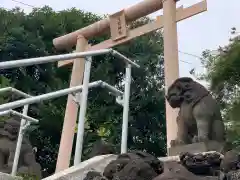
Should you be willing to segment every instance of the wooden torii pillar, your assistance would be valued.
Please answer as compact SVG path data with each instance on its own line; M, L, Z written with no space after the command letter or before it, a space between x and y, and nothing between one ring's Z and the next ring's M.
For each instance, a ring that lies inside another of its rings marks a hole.
M53 40L54 46L58 49L67 49L76 46L76 51L95 50L110 48L127 42L133 39L164 27L164 49L165 81L166 89L173 81L179 77L178 54L177 27L176 22L186 19L207 10L207 5L206 0L204 0L187 8L180 7L176 10L176 0L145 0L133 6L118 12L105 19L101 20L86 27L60 37ZM71 95L69 94L66 108L63 128L60 145L56 169L56 173L69 167L70 158L71 156L74 133L74 130L76 123L78 107L72 99ZM75 86L83 83L82 82L84 67L84 60L70 60L57 63L59 67L72 63L73 63L73 67L70 86ZM171 140L176 138L176 121L177 111L169 107L167 102L166 104L167 140L168 147ZM163 8L163 15L157 16L156 20L150 23L134 29L127 29L126 24L159 10ZM93 46L87 46L87 39L102 35L107 32L111 34L111 38Z

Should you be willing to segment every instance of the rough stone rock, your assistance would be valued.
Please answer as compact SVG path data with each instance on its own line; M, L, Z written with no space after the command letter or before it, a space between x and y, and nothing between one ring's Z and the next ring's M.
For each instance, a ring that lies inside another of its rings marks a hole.
M223 172L228 173L230 171L234 171L240 169L240 154L239 152L235 150L231 150L231 151L226 152L224 156L224 158L221 163L220 167Z
M150 165L154 170L157 174L159 174L163 172L163 163L158 159L152 155L145 152L139 151L133 151L130 153L120 154L118 157L118 159L127 159L131 160L141 158L146 163Z
M101 173L95 171L91 171L89 172L88 172L86 176L83 180L107 180L107 178L105 178L105 177L101 175Z
M164 164L164 172L160 175L153 179L154 180L218 180L218 178L216 177L201 177L194 174L189 171L183 166L180 163L176 162L172 161L174 162L168 162Z
M115 173L113 177L113 180L151 180L158 175L150 165L144 162L144 160L140 159L134 159L136 160L131 160L123 169L118 172Z
M11 173L15 152L16 145L17 141L18 133L20 125L20 119L17 120L12 118L7 120L3 123L1 123L0 128L0 172L9 173ZM36 177L36 179L41 178L41 169L40 164L37 163L35 159L35 155L33 151L33 148L30 143L28 139L24 136L20 153L18 166L17 173L20 174L28 174L32 176Z
M108 143L101 140L97 141L96 141L93 146L92 150L89 156L89 158L91 158L99 155L114 154L115 150L114 151L114 147L113 145Z
M220 168L222 172L223 175L220 178L220 180L239 180L240 178L240 153L237 151L233 149L225 153L224 158L221 163Z
M139 151L135 151L136 156L137 155L144 160L144 162L149 164L154 170L157 174L161 174L163 171L163 163L158 159L152 155L145 152Z
M180 156L180 161L182 165L188 169L188 170L196 175L205 175L214 176L219 174L219 169L222 159L220 154L218 153L201 154L196 154L196 155L189 153L182 153Z
M105 169L103 175L109 179L109 180L118 178L122 179L127 178L130 180L134 180L134 177L138 179L148 180L150 176L151 177L154 177L163 172L163 163L159 160L153 156L147 153L139 151L134 151L130 153L120 154L117 159L108 164ZM131 176L128 175L130 174Z
M235 170L237 171L231 171L227 173L226 174L224 180L239 180L240 178L240 170Z
M0 180L23 180L23 178L21 177L16 176L12 176L9 174L7 174L0 172Z
M112 179L115 173L119 172L120 171L128 164L130 160L129 159L121 158L123 159L118 159L111 162L106 166L104 170L103 175L109 179Z

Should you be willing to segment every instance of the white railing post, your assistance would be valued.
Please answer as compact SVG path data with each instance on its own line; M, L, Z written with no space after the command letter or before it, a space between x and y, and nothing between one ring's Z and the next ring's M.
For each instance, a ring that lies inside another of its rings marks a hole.
M129 107L130 92L131 78L131 65L129 64L126 65L125 82L125 87L123 101L123 116L122 129L121 146L121 153L125 153L127 152L127 148L128 130L128 125Z
M86 59L85 66L83 83L81 96L80 108L79 114L78 125L77 135L75 152L74 161L74 165L76 165L80 163L81 162L83 145L84 129L85 117L87 105L88 93L88 88L89 90L88 83L89 85L91 67L92 57L87 57Z
M15 176L16 175L19 159L22 143L24 133L24 129L25 125L27 122L23 117L21 120L21 121L17 142L14 158L12 169L11 175ZM23 109L23 115L27 115L28 111L29 105L25 105Z

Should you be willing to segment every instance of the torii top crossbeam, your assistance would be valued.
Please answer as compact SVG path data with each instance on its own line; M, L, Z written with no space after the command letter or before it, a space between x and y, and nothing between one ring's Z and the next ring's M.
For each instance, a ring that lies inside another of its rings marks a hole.
M110 23L108 18L101 20L88 26L73 32L60 37L54 39L53 42L54 46L58 49L68 49L76 45L78 35L82 35L83 36L87 39L97 36L101 35L106 32L109 31L110 27ZM140 18L146 16L163 8L163 5L161 0L146 0L139 3L124 10L125 17L127 22L130 22Z

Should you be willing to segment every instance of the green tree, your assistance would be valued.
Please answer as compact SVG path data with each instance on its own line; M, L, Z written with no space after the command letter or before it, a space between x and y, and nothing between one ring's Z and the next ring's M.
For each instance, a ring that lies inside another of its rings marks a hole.
M240 123L239 118L240 112L239 114L240 106L240 87L239 89L240 83L240 43L238 36L233 39L231 39L228 45L224 47L219 47L218 52L214 54L207 50L203 53L203 64L207 69L207 73L200 78L207 80L211 86L209 88L220 104L222 109L222 113L224 118L227 130L227 135L228 141L232 142L235 147L240 147Z
M157 156L162 156L166 154L164 95L163 83L164 85L163 61L162 57L163 49L163 42L161 33L156 32L143 36L116 48L119 51L139 63L141 68L137 69L133 69L132 75L128 146L130 150L137 149L147 151ZM79 10L74 8L57 12L48 7L44 7L39 9L35 9L29 14L25 14L18 8L11 10L0 9L0 61L6 61L64 53L64 51L58 52L53 48L52 41L55 37L68 33L93 23L101 19L99 16ZM41 120L35 129L30 134L31 143L38 149L37 154L37 161L41 164L44 176L54 173L64 116L66 101L66 97L56 99L36 105L30 105L29 115ZM84 156L86 159L93 143L98 139L102 138L116 145L116 150L119 152L122 121L122 107L116 104L115 97L109 95L105 90L99 89L92 89L89 94L88 108L86 117L87 123L84 140ZM32 95L36 95L45 93L68 87L70 75L71 66L67 66L62 68L57 68L56 63L49 63L47 64L4 70L0 74L9 79L14 84L16 88ZM94 58L92 66L91 81L102 80L114 85L123 91L124 67L124 63L110 56L99 56ZM135 27L150 21L150 19L144 18L133 23L130 27ZM107 36L102 36L104 37L91 39L91 43L96 44L107 38ZM108 130L104 133L98 133L104 129Z
M5 93L1 93L0 96L1 94L0 99L0 104L3 104L9 102L13 97L13 95L12 94L8 92L9 93L3 92ZM3 76L0 76L0 89L8 87L10 87L13 85L10 82L10 80ZM10 117L8 116L2 116L1 118L0 116L0 121L3 121L7 119L8 118Z

